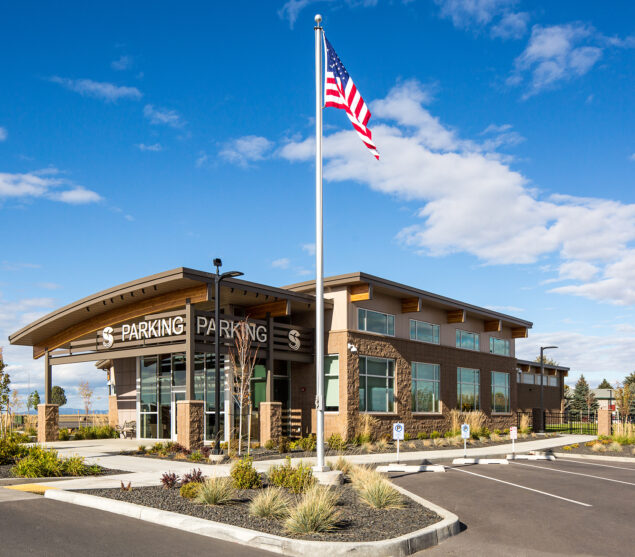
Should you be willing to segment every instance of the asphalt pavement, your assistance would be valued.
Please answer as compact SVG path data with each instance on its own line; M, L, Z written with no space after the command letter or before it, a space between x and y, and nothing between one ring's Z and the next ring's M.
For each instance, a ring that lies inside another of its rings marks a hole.
M479 465L451 467L444 473L426 473L392 478L397 484L457 514L462 522L463 532L434 548L418 553L421 557L431 555L458 556L467 554L481 556L551 556L558 555L599 556L632 554L635 543L635 465L620 463L596 463L560 459L556 461L513 462L508 465Z

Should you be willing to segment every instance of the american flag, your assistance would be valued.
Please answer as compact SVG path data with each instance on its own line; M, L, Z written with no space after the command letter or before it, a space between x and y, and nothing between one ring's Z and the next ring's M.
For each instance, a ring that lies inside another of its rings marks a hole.
M367 126L371 114L365 102L329 41L324 37L326 56L325 97L325 107L333 107L343 109L363 142L371 151L375 158L379 161L379 154L373 141L371 131Z

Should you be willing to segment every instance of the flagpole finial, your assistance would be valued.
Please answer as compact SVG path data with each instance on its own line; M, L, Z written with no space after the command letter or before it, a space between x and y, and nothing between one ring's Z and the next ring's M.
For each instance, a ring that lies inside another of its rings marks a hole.
M314 18L316 24L319 28L321 21L322 23L322 17L320 14L316 14Z

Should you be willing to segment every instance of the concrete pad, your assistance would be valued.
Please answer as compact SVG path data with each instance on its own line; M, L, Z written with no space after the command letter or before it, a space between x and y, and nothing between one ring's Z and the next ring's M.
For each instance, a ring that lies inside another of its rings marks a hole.
M506 456L507 460L528 460L532 461L543 460L552 460L550 461L557 460L555 456L551 454L509 454Z
M486 458L458 458L453 460L452 464L458 464L462 465L471 464L498 464L505 465L509 464L508 459Z
M315 477L319 484L326 485L339 485L343 483L343 473L338 470L328 470L330 471L319 472L313 471L313 477Z
M41 496L35 494L11 489L7 488L0 488L0 504L4 502L9 502L27 500L41 498Z
M403 473L407 474L411 473L428 472L445 472L445 467L441 465L404 465L392 463L386 466L380 466L375 469L379 472L388 473Z

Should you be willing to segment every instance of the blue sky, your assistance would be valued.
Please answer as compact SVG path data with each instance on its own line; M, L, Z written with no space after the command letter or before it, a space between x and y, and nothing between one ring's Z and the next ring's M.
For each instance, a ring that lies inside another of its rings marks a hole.
M292 0L288 2L181 3L154 2L66 3L24 2L4 7L0 99L0 233L4 239L0 262L0 332L3 337L48 311L98 290L145 275L180 266L208 269L216 255L254 281L281 285L311 278L314 272L313 85L313 14L322 12L326 33L374 113L369 123L382 158L377 163L359 141L341 110L325 110L325 272L331 274L362 270L534 321L529 339L516 343L519 356L534 357L540 344L558 344L554 358L571 368L571 382L582 373L593 383L618 380L635 369L635 194L632 186L635 167L633 60L635 8L631 2L613 2L609 9L594 2L529 2L501 0L327 1ZM14 385L23 393L42 384L42 364L31 360L28 349L9 347L3 342ZM56 368L54 381L66 387L75 406L77 381L88 377L105 407L104 375L87 364Z

